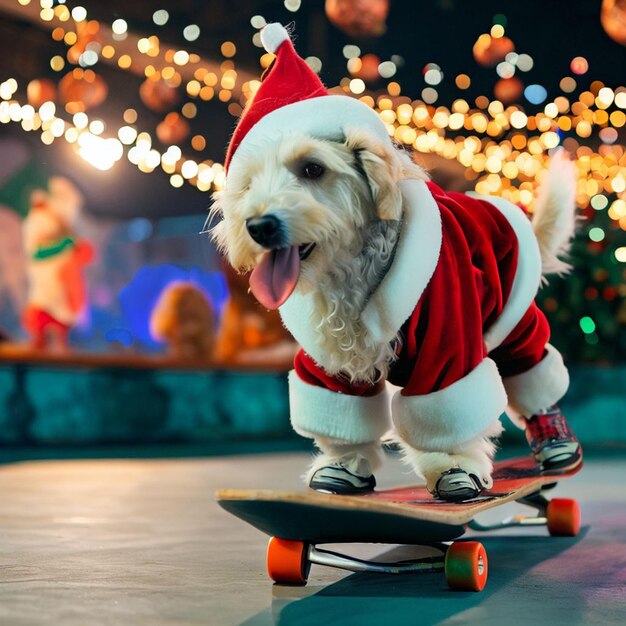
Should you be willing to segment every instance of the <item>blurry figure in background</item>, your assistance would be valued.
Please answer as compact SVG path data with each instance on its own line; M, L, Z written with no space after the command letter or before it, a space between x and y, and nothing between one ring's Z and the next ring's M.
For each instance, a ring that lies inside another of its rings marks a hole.
M239 274L227 263L223 263L223 269L228 287L229 296L222 313L216 345L216 360L228 363L267 364L291 367L299 346L284 327L277 311L269 311L262 309L255 299L249 294L249 275Z
M93 247L86 241L76 239L75 229L82 205L82 197L79 191L69 180L59 177L50 178L47 191L35 190L31 197L31 207L23 225L24 248L27 260L28 296L21 323L30 335L35 349L51 348L60 351L67 351L69 330L77 323L86 308L87 300L87 291L83 273L84 266L90 262L93 256Z
M212 308L210 303L204 294L197 286L190 282L176 281L167 286L163 291L151 315L150 326L153 337L158 340L166 342L170 353L173 358L183 361L209 361L212 357L214 341L214 317Z

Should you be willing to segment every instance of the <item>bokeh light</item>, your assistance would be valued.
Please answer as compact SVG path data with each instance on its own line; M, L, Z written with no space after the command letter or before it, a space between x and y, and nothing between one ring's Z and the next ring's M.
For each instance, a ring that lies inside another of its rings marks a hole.
M583 75L588 71L589 67L588 61L582 56L578 56L573 59L570 64L570 68L572 72L578 75Z
M153 21L156 25L161 26L165 25L169 19L169 15L168 11L163 9L159 9L153 13Z

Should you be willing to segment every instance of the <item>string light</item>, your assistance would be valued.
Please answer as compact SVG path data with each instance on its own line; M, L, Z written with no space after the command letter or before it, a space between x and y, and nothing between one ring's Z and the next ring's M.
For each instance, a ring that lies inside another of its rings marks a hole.
M154 12L153 17L153 21L156 25L161 26L165 25L169 19L169 12L163 9L161 9Z
M191 42L197 40L200 35L200 28L196 24L192 24L185 27L183 31L183 35L186 40Z
M128 28L127 22L122 19L116 19L112 24L112 32L116 35L122 35L126 33Z
M396 81L388 82L386 95L371 95L358 73L361 62L361 49L351 43L342 49L353 75L341 81L341 89L378 111L391 137L419 152L432 153L460 163L466 168L466 175L479 193L496 194L528 206L531 210L539 175L544 171L550 150L562 143L574 155L578 179L577 202L584 209L605 210L618 227L626 231L626 203L621 196L626 192L626 159L623 146L617 144L617 130L626 125L626 88L613 89L596 80L576 98L577 80L566 75L558 84L563 94L547 102L547 92L542 85L530 85L524 94L531 104L543 104L543 109L533 115L517 104L507 105L480 95L473 104L459 97L450 108L436 104L439 97L436 87L443 80L443 70L432 62L424 70L425 86L418 101L401 96L402 86ZM205 101L218 97L235 116L259 87L259 80L242 81L233 61L237 51L233 42L223 42L220 49L225 60L219 70L211 71L200 63L185 80L175 68L199 63L200 58L183 50L161 50L161 43L155 34L139 40L138 52L156 59L145 68L145 76L172 74L169 80L183 88L190 97ZM162 155L153 148L150 134L137 132L137 112L129 108L124 114L124 123L114 134L107 150L116 155L126 150L128 159L144 172L154 171L158 167L168 174L172 185L178 187L187 182L206 192L223 184L224 174L221 164L184 158L179 146L170 146ZM108 141L92 131L86 114L77 114L69 125L57 118L53 103L46 103L34 113L12 101L18 84L12 79L0 85L0 122L19 122L25 130L41 130L43 143L50 143L61 136L77 147L83 135ZM496 72L503 78L531 70L535 62L530 55L509 50L496 67ZM395 55L377 66L380 78L388 79L394 76L401 58ZM506 17L495 16L489 39L505 41ZM65 26L53 30L53 38L61 37L69 47L77 42L77 34ZM585 57L574 57L569 70L575 75L582 75L590 69ZM116 47L104 41L101 50L92 49L96 56L114 60ZM169 21L169 13L161 8L153 14L153 22L160 27ZM453 81L459 90L470 88L471 77L460 73ZM111 26L115 35L129 32L127 22L119 17ZM601 245L607 233L593 226L588 233L592 241ZM601 148L594 150L580 142L596 133L602 142ZM117 66L129 70L133 65L133 57L126 53L117 59ZM87 20L87 10L75 6L70 16L79 23ZM191 148L199 152L206 148L206 140L197 134L191 140ZM188 42L200 34L198 26L191 24L185 28L183 35ZM63 69L65 61L58 55L50 61L55 72ZM187 117L193 117L195 104L188 102L180 111ZM265 19L258 15L251 18L252 27L259 29L265 25ZM56 6L55 15L62 21L62 15L70 18L68 7ZM261 65L267 68L274 55L262 54ZM318 72L316 56L306 60ZM82 61L97 61L92 56Z

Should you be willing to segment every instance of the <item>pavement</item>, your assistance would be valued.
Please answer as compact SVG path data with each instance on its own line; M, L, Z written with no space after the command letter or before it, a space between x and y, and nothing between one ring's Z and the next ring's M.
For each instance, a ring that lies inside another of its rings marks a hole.
M273 586L265 574L266 536L224 512L212 498L217 487L298 489L309 458L303 452L190 459L115 459L17 462L0 466L0 619L2 626L48 625L237 625L340 625L401 624L562 625L626 625L626 495L623 478L626 474L626 456L599 452L587 458L583 471L556 487L555 496L577 498L581 503L583 527L578 538L550 538L544 528L511 529L480 535L489 555L489 580L483 593L451 592L441 574L384 575L354 574L313 565L307 587ZM390 458L377 478L381 488L415 481L397 458ZM410 558L420 549L409 547L355 545L349 551L359 557L390 554ZM490 522L522 506L507 505L510 509L488 511L482 519Z

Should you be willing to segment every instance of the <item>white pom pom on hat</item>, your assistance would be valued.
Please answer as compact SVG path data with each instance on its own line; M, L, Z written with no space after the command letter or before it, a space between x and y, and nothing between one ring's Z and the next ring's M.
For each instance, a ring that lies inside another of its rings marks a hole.
M281 23L268 23L261 31L260 35L261 37L261 41L266 51L270 53L275 53L283 42L289 39L289 33Z

